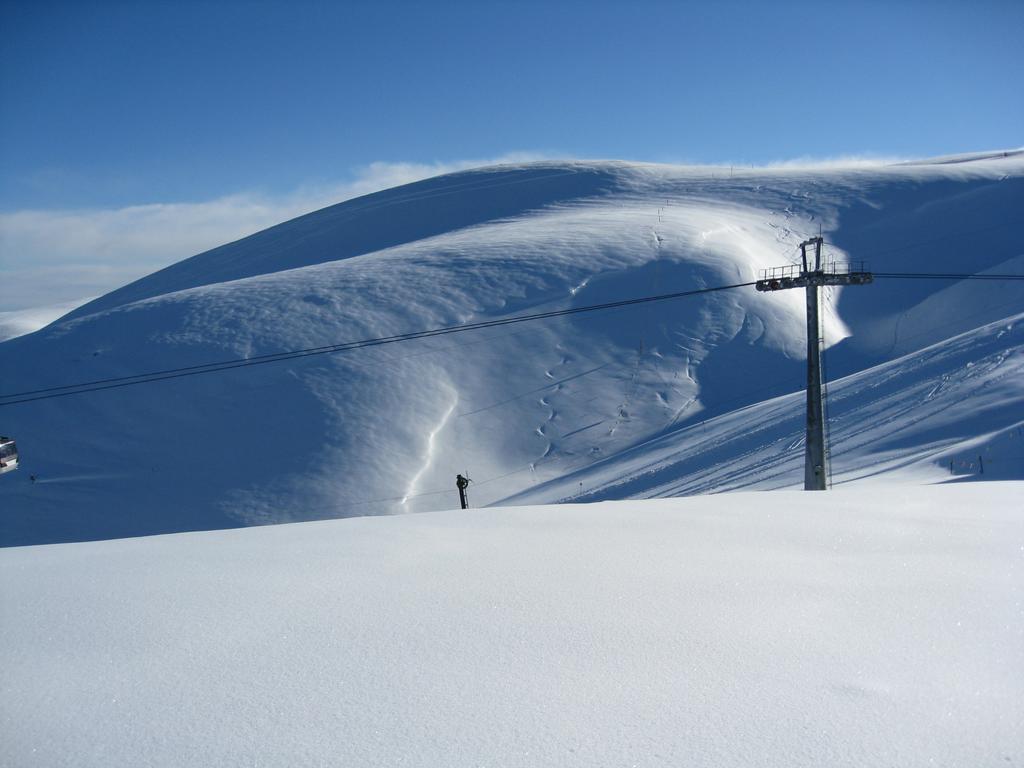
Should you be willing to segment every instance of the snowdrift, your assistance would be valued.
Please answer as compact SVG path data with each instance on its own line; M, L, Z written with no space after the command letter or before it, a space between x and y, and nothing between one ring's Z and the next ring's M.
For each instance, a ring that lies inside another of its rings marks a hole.
M513 497L544 501L792 486L800 482L799 392L804 384L803 299L797 291L764 296L749 288L679 300L0 408L0 427L18 438L24 468L0 482L3 544L45 543L451 507L456 471L471 473L470 500L477 507ZM1018 152L876 167L734 170L605 162L557 162L494 167L444 176L341 203L183 261L81 307L41 331L0 343L3 392L9 393L639 296L754 280L759 269L793 261L799 241L822 231L830 258L866 259L875 272L1024 272L1017 227L1024 198L1024 159ZM875 475L919 481L970 476L969 463L984 453L1002 478L1024 478L1018 443L1024 403L1019 323L1024 306L1023 284L879 280L873 285L828 294L823 314L836 423L831 456L837 483ZM928 393L935 389L958 408L947 414ZM969 363L986 377L959 375Z
M1024 619L1021 603L1022 482L958 486L846 489L828 493L741 493L676 499L444 512L2 550L0 573L6 591L0 645L5 664L0 711L5 726L0 764L15 766L268 766L630 766L984 766L1018 765L1024 758Z

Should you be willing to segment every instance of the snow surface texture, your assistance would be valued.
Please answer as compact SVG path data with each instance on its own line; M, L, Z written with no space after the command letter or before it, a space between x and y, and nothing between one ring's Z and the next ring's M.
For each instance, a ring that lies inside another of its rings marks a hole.
M469 471L474 507L516 498L539 501L800 486L802 479L801 395L804 384L804 297L799 290L764 295L747 289L14 406L0 407L0 431L17 437L24 467L0 481L0 544L31 544L452 507L455 473ZM5 393L634 297L754 280L759 269L795 260L799 241L822 231L828 258L866 259L873 271L1023 272L1018 223L1024 204L1024 154L1011 152L895 166L725 170L609 162L553 162L498 166L444 176L348 201L193 257L89 303L37 333L0 343ZM981 455L991 477L1024 478L1020 316L1024 309L1024 283L878 280L874 285L827 293L824 312L834 427L831 459L837 483L877 475L921 482L977 474Z
M5 660L0 699L0 764L10 767L219 766L709 766L1004 766L1024 763L1024 522L1019 511L1024 482L853 489L824 494L792 492L726 494L682 499L446 512L2 550L0 576L5 587L0 653Z
M1024 472L1024 414L1021 407L1021 383L1024 377L1024 313L842 379L830 387L828 412L831 434L833 487L874 478L936 480L936 466L950 482L1019 478ZM765 489L790 487L804 466L803 445L805 434L805 392L787 395L671 432L571 474L516 495L510 502L523 503L559 496L577 501L641 497L677 496L753 487Z

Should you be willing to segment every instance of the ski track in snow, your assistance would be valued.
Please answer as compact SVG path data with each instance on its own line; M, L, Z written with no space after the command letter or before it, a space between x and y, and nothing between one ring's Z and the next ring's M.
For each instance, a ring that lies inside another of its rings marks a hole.
M420 468L413 476L404 496L401 501L401 505L406 505L411 497L415 495L419 481L432 465L435 459L435 441L439 433L444 429L456 408L459 402L458 393L452 390L452 401L438 423L430 432L427 437L424 461Z

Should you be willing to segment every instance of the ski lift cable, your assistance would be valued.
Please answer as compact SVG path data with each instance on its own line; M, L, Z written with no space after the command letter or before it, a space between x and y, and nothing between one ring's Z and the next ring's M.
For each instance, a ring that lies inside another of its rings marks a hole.
M1024 280L1024 275L998 274L983 274L933 273L902 273L872 272L873 278L934 279L979 280L1010 281L1017 281Z
M16 404L178 378L306 357L462 332L629 306L657 301L680 298L752 286L754 282L741 283L617 301L445 327L423 331L374 338L304 349L287 351L252 357L163 370L0 395L0 406ZM873 273L876 278L992 280L1016 281L1024 280L1024 275L948 273Z
M0 395L0 406L9 405L178 378L306 357L365 348L462 332L626 307L641 304L700 295L751 286L756 284L752 281L742 283L627 299L604 303L462 324L433 329L335 344L191 366L161 370L127 376L81 382L72 384Z

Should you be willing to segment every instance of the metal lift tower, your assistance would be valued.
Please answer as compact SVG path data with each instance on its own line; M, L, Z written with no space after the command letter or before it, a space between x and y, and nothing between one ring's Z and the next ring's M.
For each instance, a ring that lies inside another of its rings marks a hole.
M822 263L821 255L823 239L817 236L800 244L802 264L778 267L763 271L761 279L756 282L757 291L773 291L806 287L807 321L807 404L805 454L805 490L825 490L827 481L825 460L824 415L822 399L821 356L821 338L819 318L819 290L820 286L861 285L872 283L872 274L865 271L863 263ZM814 263L812 268L808 261L808 249L814 245Z

